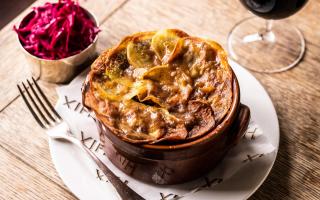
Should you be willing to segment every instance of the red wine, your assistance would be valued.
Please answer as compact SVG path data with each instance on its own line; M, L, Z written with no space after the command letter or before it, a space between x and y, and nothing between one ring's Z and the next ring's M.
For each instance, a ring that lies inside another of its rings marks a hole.
M253 12L254 14L267 19L280 19L288 17L292 15L301 9L305 4L308 0L240 0L243 5L249 10Z

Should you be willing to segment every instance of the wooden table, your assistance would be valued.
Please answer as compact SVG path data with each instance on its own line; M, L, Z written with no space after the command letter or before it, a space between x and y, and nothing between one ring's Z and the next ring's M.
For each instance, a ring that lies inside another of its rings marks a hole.
M320 73L320 1L309 1L304 9L289 19L300 28L306 38L307 50L303 60L298 66L287 72L272 75L252 73L260 80L271 96L277 111L280 123L281 135L280 147L277 159L270 175L265 182L250 199L320 199L320 83L319 79ZM50 158L47 137L42 129L36 124L17 91L16 86L17 82L31 76L22 54L18 48L16 36L12 31L13 24L17 24L30 9L29 8L0 31L0 55L1 59L0 72L0 199L76 199L59 178ZM238 1L210 0L191 1L187 3L183 0L158 0L154 1L144 0L119 0L113 3L109 0L79 0L82 5L96 14L101 24L101 32L98 47L99 52L117 43L123 36L138 31L151 30L169 27L176 27L195 35L207 36L217 41L226 47L226 37L233 25L241 19L251 14L242 7ZM55 89L58 85L38 81L54 103L57 99ZM32 5L39 5L45 1L41 0Z

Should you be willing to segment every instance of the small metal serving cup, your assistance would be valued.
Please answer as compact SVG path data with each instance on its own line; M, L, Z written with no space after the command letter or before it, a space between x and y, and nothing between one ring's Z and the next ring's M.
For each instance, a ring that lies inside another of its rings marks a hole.
M84 68L85 63L92 61L97 55L96 50L96 45L98 37L98 33L95 38L91 44L79 53L65 58L55 60L43 59L35 56L31 54L23 47L21 42L18 37L19 44L25 56L31 70L33 76L45 81L56 83L64 83L68 82L78 73ZM81 7L87 12L90 17L95 23L97 27L99 27L99 23L96 17L92 13L85 9L86 8ZM31 17L34 11L32 11L22 20L20 25L27 19Z

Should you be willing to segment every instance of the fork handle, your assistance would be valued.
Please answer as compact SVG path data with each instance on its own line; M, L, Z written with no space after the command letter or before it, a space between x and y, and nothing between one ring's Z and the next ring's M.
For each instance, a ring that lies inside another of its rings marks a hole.
M103 172L115 188L120 196L123 200L146 200L138 194L123 182L97 157L94 153L90 151L88 147L86 147L82 142L81 144L83 148L90 156L95 162L98 166Z
M120 196L122 200L146 200L138 194L123 182L94 154L86 145L77 139L71 136L69 136L65 134L56 134L59 132L56 130L67 130L67 125L66 123L62 123L56 127L50 131L48 131L48 135L53 139L62 140L70 142L74 144L86 152L93 160L98 166L99 168L104 174L117 191Z
M89 148L82 143L83 148L90 156L95 162L105 175L106 175L108 179L115 188L123 200L146 200L134 191L126 184L120 180L120 178L115 175L96 155L89 150Z

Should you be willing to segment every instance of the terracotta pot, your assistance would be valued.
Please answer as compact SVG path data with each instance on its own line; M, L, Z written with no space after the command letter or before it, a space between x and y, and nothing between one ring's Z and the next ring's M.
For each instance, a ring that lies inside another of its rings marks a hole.
M250 111L247 106L240 104L240 92L238 82L234 75L233 90L233 100L231 108L224 120L213 130L205 135L193 141L177 144L149 144L139 145L126 142L122 140L114 134L105 126L100 122L98 117L97 123L100 133L101 144L104 144L104 151L112 163L125 173L137 179L147 182L158 184L175 184L185 182L199 177L215 167L226 154L238 141L243 135L248 125L250 117Z

